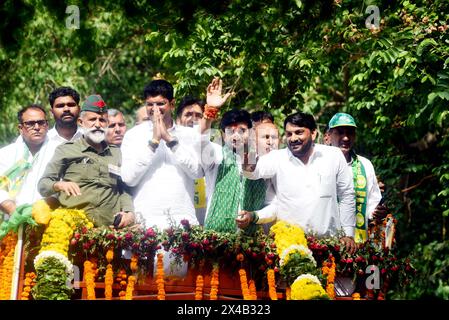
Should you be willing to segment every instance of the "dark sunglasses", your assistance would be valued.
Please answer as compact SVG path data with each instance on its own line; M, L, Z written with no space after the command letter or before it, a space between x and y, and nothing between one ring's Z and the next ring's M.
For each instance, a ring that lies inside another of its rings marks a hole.
M35 121L26 121L22 122L22 126L23 124L27 129L31 129L35 127L36 123L40 127L46 126L48 124L47 120L37 120Z
M53 107L56 108L63 108L65 106L72 107L76 107L77 105L78 104L74 102L71 102L67 103L63 103L57 104Z

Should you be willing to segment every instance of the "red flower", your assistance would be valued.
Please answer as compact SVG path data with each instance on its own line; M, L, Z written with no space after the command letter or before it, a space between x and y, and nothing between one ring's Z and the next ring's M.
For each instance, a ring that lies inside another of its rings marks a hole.
M81 236L79 233L75 233L74 236L76 240L79 240Z
M71 245L73 246L77 244L77 240L76 239L72 239L71 241Z
M149 237L155 237L156 235L155 231L151 228L148 228L146 232L146 236Z
M106 237L108 240L112 240L115 239L115 235L111 233L110 233L106 235Z

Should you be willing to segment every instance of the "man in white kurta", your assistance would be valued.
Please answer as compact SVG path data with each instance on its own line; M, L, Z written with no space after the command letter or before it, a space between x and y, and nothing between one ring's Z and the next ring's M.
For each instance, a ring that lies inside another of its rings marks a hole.
M21 161L28 162L31 166L22 176L21 181L10 181L8 190L5 188L0 189L0 207L9 214L13 212L17 206L24 204L31 204L42 198L37 188L37 184L53 154L50 150L51 149L47 135L48 125L45 112L41 107L35 106L31 106L23 109L19 118L19 129L21 134L14 143L8 145L0 149L0 176L5 176L11 168ZM14 191L12 185L19 182L19 187Z
M123 161L121 169L122 180L130 187L135 187L133 194L135 212L141 214L147 226L154 225L161 229L168 227L172 221L178 225L183 218L189 220L190 224L198 224L194 206L194 180L204 176L199 160L200 133L193 128L177 126L170 115L174 107L174 100L168 82L161 80L155 80L150 83L145 90L145 95L148 113L152 121L145 121L126 132L121 147Z
M355 203L352 177L345 160L339 149L332 147L312 143L316 136L316 124L312 116L304 113L298 113L288 116L284 123L288 148L272 151L259 159L256 166L246 165L244 175L251 179L271 179L276 190L275 210L269 210L269 212L259 211L255 217L248 214L242 217L238 224L242 228L254 219L259 223L266 223L276 219L298 224L307 232L311 232L321 237L338 235L349 252L355 252L354 234L355 220Z

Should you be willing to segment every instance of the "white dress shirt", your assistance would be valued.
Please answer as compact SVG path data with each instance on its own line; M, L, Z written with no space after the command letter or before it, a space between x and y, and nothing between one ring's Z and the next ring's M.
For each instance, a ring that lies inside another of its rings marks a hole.
M254 172L243 172L246 177L253 179L271 179L276 192L276 198L269 208L271 210L262 210L258 212L259 218L259 223L269 222L275 219L297 224L307 232L312 232L319 236L337 235L338 230L343 230L346 236L354 236L355 220L355 194L351 172L340 149L333 147L315 144L307 165L295 157L288 148L272 151L268 154L261 157L258 162Z
M77 130L73 136L70 140L65 139L64 137L60 136L56 129L56 127L54 127L48 131L47 135L50 141L56 146L57 146L63 143L71 141L74 141L78 139L82 136L82 133L81 128L78 127Z
M32 204L39 199L43 198L38 191L37 185L45 170L47 164L51 159L53 155L53 149L50 144L47 137L40 150L33 156L30 152L27 161L33 164L29 170L15 198L16 207L23 204ZM26 145L20 135L15 142L0 149L0 175L2 175L24 156ZM0 203L6 200L13 200L15 199L10 199L8 192L4 190L0 190Z
M194 180L205 176L199 162L200 134L192 128L175 125L167 131L180 141L171 151L162 140L154 153L149 146L153 131L151 121L145 121L126 132L121 146L122 158L121 176L123 181L130 187L136 187L133 196L135 211L142 214L147 226L155 225L159 228L165 228L169 226L171 218L178 225L183 218L189 220L191 224L198 224L194 206Z

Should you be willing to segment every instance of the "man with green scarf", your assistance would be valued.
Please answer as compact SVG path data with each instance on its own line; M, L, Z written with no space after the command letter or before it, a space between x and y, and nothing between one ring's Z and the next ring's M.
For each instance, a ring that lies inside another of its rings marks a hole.
M223 114L220 124L220 137L224 142L221 144L203 140L202 147L202 163L206 178L207 198L207 209L205 221L205 228L223 232L237 232L236 218L241 210L252 211L257 210L263 207L267 188L264 180L251 181L243 177L241 170L242 157L248 150L250 131L252 124L250 114L244 110L234 109ZM207 92L206 119L203 119L202 132L209 130L213 119L207 117L208 108L219 108L226 100L229 95L221 96L221 80L216 77L209 86ZM254 225L248 228L247 232L254 232Z
M370 160L357 154L354 150L354 145L356 137L356 130L357 126L353 117L346 113L336 113L329 122L328 141L330 145L340 148L353 174L354 186L356 194L356 216L355 243L364 243L367 239L368 223L369 219L381 219L386 216L387 210L384 205L378 205L381 199L381 194L373 165Z

